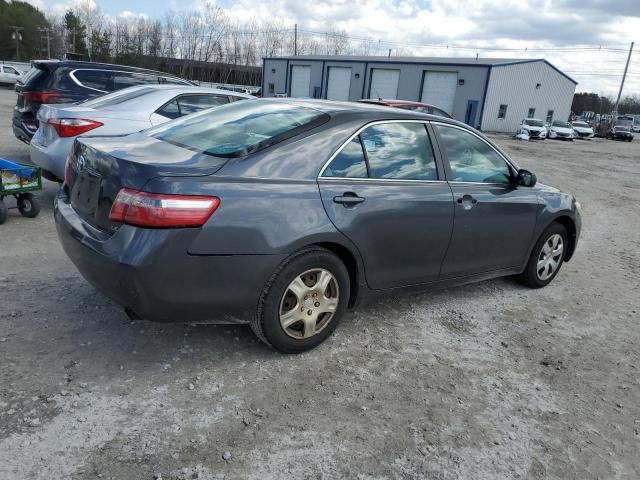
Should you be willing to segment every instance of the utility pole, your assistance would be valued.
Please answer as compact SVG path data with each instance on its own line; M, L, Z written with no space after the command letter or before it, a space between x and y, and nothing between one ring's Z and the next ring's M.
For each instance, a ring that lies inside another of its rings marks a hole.
M47 44L47 58L51 59L50 42L50 29L47 27L38 27L38 31L47 33L46 34Z
M11 26L9 27L14 29L14 33L12 34L12 38L15 39L16 43L16 60L19 60L20 58L19 44L22 39L22 35L18 32L23 31L24 27L15 26Z
M298 49L297 48L298 30L298 26L296 23L294 26L294 56L297 56Z
M624 72L621 83L617 98L615 103L614 110L614 115L617 115L619 102L620 100L628 69L628 68L634 45L634 42L631 42L631 43L628 56L625 67Z

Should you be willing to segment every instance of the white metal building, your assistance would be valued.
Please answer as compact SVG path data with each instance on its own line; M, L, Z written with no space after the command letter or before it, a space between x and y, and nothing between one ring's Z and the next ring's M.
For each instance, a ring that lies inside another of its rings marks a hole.
M403 99L431 104L450 112L454 118L487 131L514 132L523 118L530 118L567 120L577 82L543 59L522 60L517 59L418 57L300 56L290 57L265 58L263 62L262 91L265 97L280 95L354 101L363 98Z

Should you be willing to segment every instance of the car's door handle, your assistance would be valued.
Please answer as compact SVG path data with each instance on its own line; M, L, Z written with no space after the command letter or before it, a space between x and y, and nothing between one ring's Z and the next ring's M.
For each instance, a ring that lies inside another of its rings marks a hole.
M361 197L356 194L352 192L346 192L339 196L335 196L333 199L334 203L342 204L346 207L354 206L365 201L365 198Z
M457 199L457 203L461 205L466 210L468 210L478 203L478 200L474 198L470 195L467 194Z

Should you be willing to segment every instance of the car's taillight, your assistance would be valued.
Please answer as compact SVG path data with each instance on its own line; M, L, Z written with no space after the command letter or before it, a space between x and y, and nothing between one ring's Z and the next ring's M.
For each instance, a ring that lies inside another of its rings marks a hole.
M47 103L60 103L57 101L61 100L62 94L58 92L34 91L23 91L22 94L23 98L29 102L46 104Z
M80 135L103 125L103 123L94 120L74 118L52 118L54 119L49 119L47 123L52 126L60 137L72 137Z
M150 193L127 188L123 188L118 193L110 211L109 218L110 222L121 223L142 227L155 228L199 227L204 224L218 207L220 203L220 199L216 197Z

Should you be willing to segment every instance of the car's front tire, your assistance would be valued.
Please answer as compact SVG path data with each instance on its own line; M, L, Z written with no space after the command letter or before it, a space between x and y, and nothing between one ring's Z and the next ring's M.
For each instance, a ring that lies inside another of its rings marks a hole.
M567 251L568 243L568 237L566 228L562 225L558 223L553 223L546 229L535 244L524 272L517 277L520 282L531 288L541 288L549 284L559 272L564 260Z
M257 313L250 323L255 334L264 342L280 352L287 353L297 353L312 349L321 343L332 334L344 314L349 300L350 290L349 274L345 266L339 258L329 251L320 247L312 247L295 253L281 264L265 286L258 304Z

